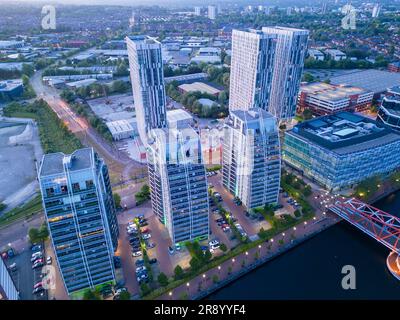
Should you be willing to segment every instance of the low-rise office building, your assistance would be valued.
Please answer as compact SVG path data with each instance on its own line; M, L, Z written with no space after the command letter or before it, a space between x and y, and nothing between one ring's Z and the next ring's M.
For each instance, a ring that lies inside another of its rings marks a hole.
M298 98L298 111L302 112L306 109L310 109L314 114L321 115L326 115L341 111L360 111L368 109L371 105L374 93L364 89L347 85L333 85L321 82L317 82L301 86Z
M218 96L221 91L221 90L202 82L192 82L194 83L187 84L183 84L179 86L178 85L178 90L183 94L193 92L199 92L209 94L218 97Z
M223 164L223 184L225 188L241 200L248 209L254 208L277 202L279 193L281 164L280 160L280 147L278 129L276 118L261 108L252 108L247 111L241 110L231 111L230 117L226 121L226 125L224 129Z
M373 120L360 115L347 112L341 112L300 123L285 133L283 152L283 158L286 164L328 189L335 190L352 186L372 176L389 173L400 167L400 134Z
M335 61L345 60L347 57L345 53L337 49L328 49L324 51L329 57Z
M308 49L308 55L314 59L318 61L324 61L324 54L320 51L316 49Z
M22 96L24 90L23 89L23 84L22 80L8 80L4 81L0 81L0 101L8 101L19 97Z

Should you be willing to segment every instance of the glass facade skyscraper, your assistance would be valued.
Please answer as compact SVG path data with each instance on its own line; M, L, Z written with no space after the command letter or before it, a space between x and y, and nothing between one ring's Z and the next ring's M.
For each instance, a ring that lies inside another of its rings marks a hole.
M208 238L209 234L209 207L208 192L205 168L202 157L200 140L197 133L191 127L181 128L177 126L166 129L155 129L150 132L151 137L148 149L148 166L152 205L153 211L159 219L167 228L173 244L199 239Z
M232 111L226 122L224 130L223 167L223 183L224 187L241 200L248 210L268 204L277 203L279 194L281 165L279 136L276 119L270 114L260 108L254 108L247 111L240 110Z
M161 51L161 43L152 38L145 36L134 36L126 38L130 70L130 74L134 100L134 105L136 113L138 131L143 144L147 145L147 135L151 129L166 127L166 103L165 88L163 70L163 63Z
M93 288L101 284L115 281L113 254L117 247L118 235L118 226L107 166L101 158L90 148L77 150L70 155L56 153L44 155L40 165L39 174L39 179L46 218L58 266L68 294L89 288Z

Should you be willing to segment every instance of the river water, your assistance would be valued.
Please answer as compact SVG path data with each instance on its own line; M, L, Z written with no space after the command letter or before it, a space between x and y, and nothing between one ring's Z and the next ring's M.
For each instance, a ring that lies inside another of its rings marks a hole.
M277 258L269 262L206 298L211 300L218 299L307 299L400 299L400 281L394 278L386 267L386 259L389 253L387 248L349 224L343 221ZM400 191L374 204L378 208L394 215L400 216ZM356 290L344 290L341 285L342 277L341 270L344 265L353 265L356 270Z

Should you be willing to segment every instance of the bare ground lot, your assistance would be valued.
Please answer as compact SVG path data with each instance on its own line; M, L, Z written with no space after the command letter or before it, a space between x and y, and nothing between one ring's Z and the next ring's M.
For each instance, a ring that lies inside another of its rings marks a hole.
M0 201L8 205L7 209L11 209L26 201L36 193L38 189L37 177L35 161L40 161L42 154L42 150L36 126L32 124L20 123L8 121L0 121Z

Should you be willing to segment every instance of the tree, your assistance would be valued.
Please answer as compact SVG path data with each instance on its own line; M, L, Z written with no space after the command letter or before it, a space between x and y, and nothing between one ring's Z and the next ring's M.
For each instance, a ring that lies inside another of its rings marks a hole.
M201 262L197 257L193 257L190 261L191 262L189 262L192 269L193 270L197 270L201 267L202 263Z
M150 288L146 283L142 283L140 286L141 292L143 296L144 296L150 293L151 289Z
M311 119L313 114L311 110L309 109L305 109L303 112L303 117L306 121L307 120Z
M224 243L221 243L220 246L221 251L226 252L228 248L227 247Z
M83 300L101 300L100 294L98 292L88 289L84 292L83 296Z
M161 286L165 287L166 285L167 287L169 280L168 282L168 278L162 271L158 276L158 278L157 279Z
M218 275L214 274L212 277L213 284L214 283L218 283L219 279Z
M4 211L6 209L7 205L1 202L0 205L0 212Z
M38 234L41 241L46 241L49 236L49 232L46 224L44 222L39 229L39 234Z
M174 270L174 278L175 280L179 280L183 278L184 274L184 272L181 266L179 265L177 265Z
M39 230L36 228L30 228L28 232L28 235L31 243L34 243L38 242L39 236Z
M116 208L121 208L121 198L119 194L117 193L113 193L113 197Z
M119 295L119 300L130 300L131 298L131 294L126 290L127 291L122 291Z
M315 80L313 75L307 72L305 74L304 72L303 78L302 80L306 82L313 82Z

